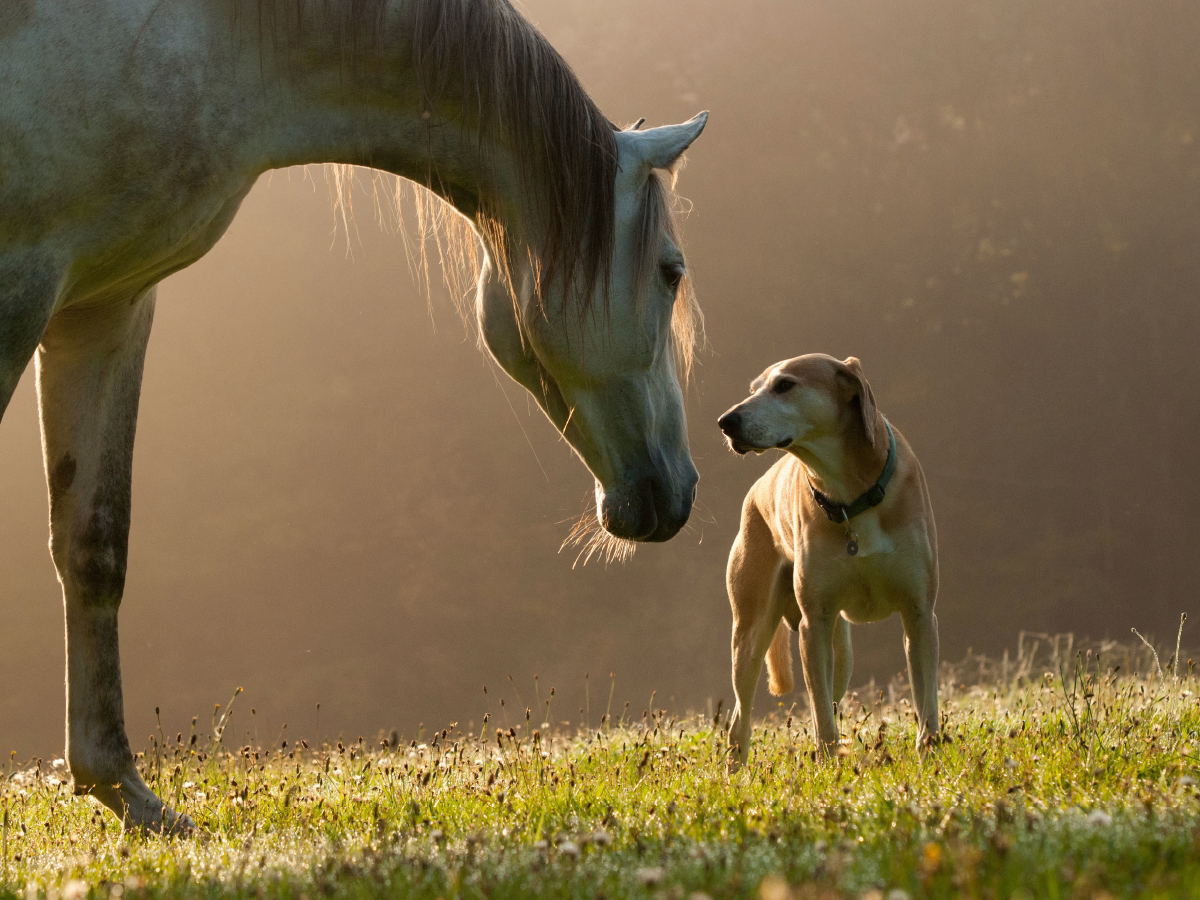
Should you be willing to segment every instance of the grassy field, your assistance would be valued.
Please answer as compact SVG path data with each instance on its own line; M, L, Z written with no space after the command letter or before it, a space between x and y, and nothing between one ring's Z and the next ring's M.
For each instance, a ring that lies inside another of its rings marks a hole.
M921 897L1200 897L1200 824L1197 777L1200 720L1190 664L1175 678L1171 659L1160 668L1150 652L1110 646L1080 653L1065 640L1025 639L1016 657L945 667L942 690L946 742L918 755L910 708L897 681L885 690L867 687L841 705L844 745L833 759L816 762L806 713L779 708L755 729L752 762L735 775L727 774L721 712L678 719L658 710L589 728L545 726L535 712L499 730L495 719L474 731L447 729L417 742L357 742L319 748L228 746L230 739L167 737L138 758L148 782L199 823L199 835L189 841L123 833L114 818L71 793L62 764L10 770L0 784L4 827L0 898L285 897L599 897L716 898Z

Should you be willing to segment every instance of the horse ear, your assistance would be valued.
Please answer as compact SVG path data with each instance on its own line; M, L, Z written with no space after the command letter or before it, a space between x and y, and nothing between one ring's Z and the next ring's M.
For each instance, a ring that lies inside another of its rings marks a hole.
M708 112L702 112L687 122L678 125L666 126L644 130L630 130L618 132L618 143L629 151L636 159L654 169L674 169L682 156L703 131L708 119Z
M843 384L843 398L845 403L853 403L857 398L863 428L868 441L874 448L876 440L876 429L877 409L872 389L863 372L860 361L854 357L848 357L843 363L837 374L839 382Z

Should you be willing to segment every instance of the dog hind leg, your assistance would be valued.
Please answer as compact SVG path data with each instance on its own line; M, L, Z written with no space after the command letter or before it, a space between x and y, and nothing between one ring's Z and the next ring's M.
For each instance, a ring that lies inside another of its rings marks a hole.
M748 760L753 702L765 657L782 618L782 610L775 608L773 584L780 562L768 529L758 512L748 504L743 514L742 526L732 548L727 573L727 585L733 614L732 653L733 684L736 700L728 737L731 771Z
M853 653L851 639L850 623L842 616L838 616L834 626L833 643L833 701L834 705L838 704L847 691L853 668Z
M779 622L767 653L768 689L772 695L779 696L789 693L794 688L794 679L791 646L791 629L799 625L799 610L793 590L793 566L789 562L779 566L774 583L771 607L782 610L783 619Z
M761 622L740 629L735 626L732 642L733 646L733 680L736 702L734 713L731 719L729 735L729 746L736 754L736 762L743 765L748 760L751 732L751 717L753 704L765 657L775 631L770 624Z
M781 696L790 692L794 686L793 668L791 648L791 632L782 618L776 629L766 655L766 660L768 675L768 690L774 696Z

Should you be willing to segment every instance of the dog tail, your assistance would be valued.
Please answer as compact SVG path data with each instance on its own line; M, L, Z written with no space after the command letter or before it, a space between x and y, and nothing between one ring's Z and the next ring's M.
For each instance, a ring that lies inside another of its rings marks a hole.
M790 632L785 620L780 619L766 658L768 673L768 687L771 694L777 696L790 692L794 687Z

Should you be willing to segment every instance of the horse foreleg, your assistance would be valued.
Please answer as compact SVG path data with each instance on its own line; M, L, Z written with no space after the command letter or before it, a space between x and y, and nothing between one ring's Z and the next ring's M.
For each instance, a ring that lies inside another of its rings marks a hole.
M51 550L64 594L67 640L67 755L77 794L91 794L119 815L126 826L162 831L191 829L191 822L166 807L145 784L136 770L125 731L118 642L118 610L124 590L130 517L132 455L144 357L153 315L154 289L132 300L58 312L47 327L37 354L38 386L51 514Z

